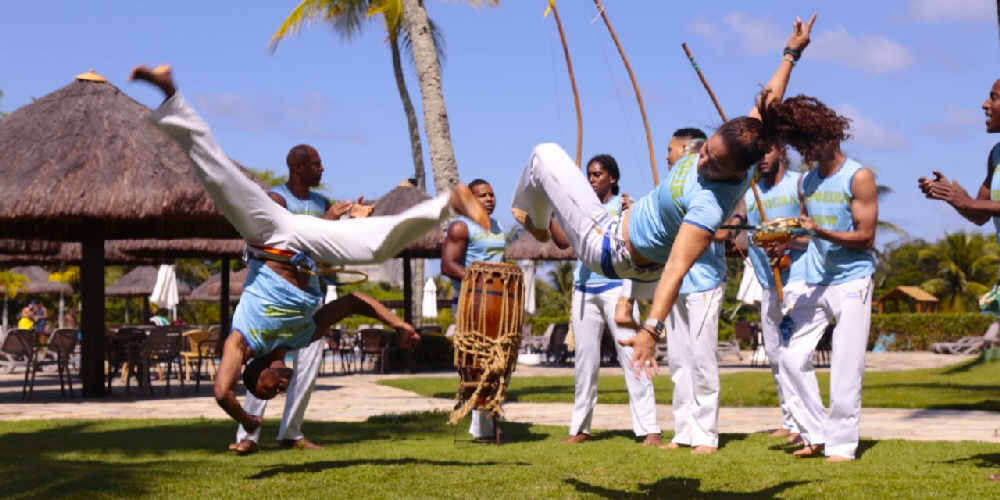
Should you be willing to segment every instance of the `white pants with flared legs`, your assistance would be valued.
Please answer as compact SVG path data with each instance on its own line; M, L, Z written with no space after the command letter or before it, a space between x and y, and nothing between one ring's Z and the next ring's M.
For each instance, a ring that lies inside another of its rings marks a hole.
M786 306L779 301L777 288L763 290L761 302L761 331L764 349L769 361L775 384L780 407L782 411L782 428L798 434L799 430L791 413L789 398L795 398L795 392L790 388L787 373L780 369L781 340L781 333L779 327L783 317L783 310ZM783 288L786 305L793 305L800 294L806 282L800 280L786 284Z
M674 389L672 402L675 434L671 442L683 445L718 447L718 420L720 385L717 355L719 314L725 288L724 283L709 291L679 295L666 321L668 357Z
M292 360L294 370L292 380L287 388L284 410L277 438L279 440L296 440L305 437L300 428L315 384L322 358L322 354L326 339L320 339L300 349L289 352ZM256 416L263 416L267 405L268 400L262 400L247 392L243 407L248 414ZM237 429L236 443L248 438L258 443L262 425L253 432L248 434L241 424Z
M223 152L207 125L178 92L161 105L151 116L151 120L177 141L188 156L198 177L223 214L248 243L304 253L316 261L331 265L377 263L390 259L427 232L439 229L439 224L449 215L447 194L419 204L397 215L340 220L324 220L308 215L292 214L269 198L263 189L248 178Z
M827 286L805 285L791 314L794 325L792 335L780 354L780 370L787 373L794 396L788 400L792 413L805 443L812 445L825 444L825 455L855 458L860 429L861 395L871 316L872 277L868 276L839 284ZM820 393L812 361L814 351L828 324L833 318L837 321L832 341L830 380L830 410L827 416Z
M647 377L638 378L628 365L634 348L620 345L618 341L627 340L636 334L635 330L618 326L614 320L616 304L621 292L620 286L598 293L575 291L572 296L571 319L575 343L575 399L569 431L570 436L582 433L590 435L593 411L597 401L598 378L601 356L601 340L606 325L612 334L620 363L624 372L632 417L633 429L636 436L661 433L658 422L654 388L651 380ZM632 315L638 317L638 309L636 305Z

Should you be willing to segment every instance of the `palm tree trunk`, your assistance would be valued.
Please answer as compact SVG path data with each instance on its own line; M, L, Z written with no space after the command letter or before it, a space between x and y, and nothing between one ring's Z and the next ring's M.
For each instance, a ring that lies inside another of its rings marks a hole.
M412 50L422 97L424 116L424 125L429 147L436 194L442 194L459 181L454 151L450 139L450 131L445 103L441 85L441 73L428 16L422 0L403 0L405 22L412 42Z
M417 187L421 191L426 192L426 179L419 125L415 109L409 94L402 68L401 57L397 37L390 37L390 44L393 67L397 87L407 120L410 137L411 150ZM414 267L411 285L415 292L411 305L411 313L416 327L422 323L422 315L424 268L424 259L414 259L413 263Z

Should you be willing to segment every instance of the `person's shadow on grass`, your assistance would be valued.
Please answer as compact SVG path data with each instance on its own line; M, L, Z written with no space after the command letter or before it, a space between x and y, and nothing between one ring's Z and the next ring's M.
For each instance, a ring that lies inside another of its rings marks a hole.
M507 466L515 465L522 466L529 466L533 464L525 462L500 462L496 461L466 462L451 460L435 460L416 458L400 458L398 459L360 459L310 462L298 464L282 465L265 469L246 478L252 480L265 479L276 476L295 473L316 473L334 469L341 469L360 466L389 466L412 465L427 465L453 467L485 467L502 465Z
M693 498L706 499L746 500L777 499L778 495L791 488L800 485L809 483L809 481L786 481L770 487L751 492L721 491L723 490L701 491L701 480L694 478L673 477L662 479L650 484L639 484L639 492L612 489L594 485L575 479L566 479L564 482L574 487L578 492L595 495L614 500L622 500L640 497L672 499L689 499Z

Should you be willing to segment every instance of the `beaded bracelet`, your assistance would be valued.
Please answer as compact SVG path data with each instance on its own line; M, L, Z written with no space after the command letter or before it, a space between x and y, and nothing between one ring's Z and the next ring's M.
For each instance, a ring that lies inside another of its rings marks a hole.
M785 54L782 59L785 61L790 62L792 66L796 66L796 59L790 54Z
M789 55L793 57L796 62L801 56L801 53L790 48L791 47L786 47L783 52L784 55Z

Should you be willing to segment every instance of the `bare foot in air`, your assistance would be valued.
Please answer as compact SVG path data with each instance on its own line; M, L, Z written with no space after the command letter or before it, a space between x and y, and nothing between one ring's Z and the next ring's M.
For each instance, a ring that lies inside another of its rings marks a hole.
M140 80L149 82L164 92L166 98L169 98L176 93L176 88L172 78L171 68L168 64L164 64L151 69L144 65L139 65L133 68L129 77L130 81Z
M583 433L579 433L572 436L561 442L564 444L577 444L582 443L588 440L590 434Z
M651 433L647 434L642 444L643 446L648 447L657 447L661 446L661 436L657 433Z
M814 445L807 445L800 449L792 453L792 455L797 457L804 458L814 457L822 455L824 448L824 444L816 444Z
M791 435L792 434L790 430L788 429L783 428L779 428L769 434L769 437L787 437Z
M488 212L480 201L471 191L466 184L457 184L452 189L449 204L456 212L470 219L482 228L490 228L491 224Z
M671 450L685 448L689 447L689 445L682 444L673 442L660 446L660 449L665 450Z
M540 242L547 242L550 238L550 232L546 229L540 229L535 226L527 212L523 210L512 207L511 212L515 219L519 223Z
M697 446L692 449L691 453L695 455L704 455L715 454L719 449L716 447L701 445L702 446Z

